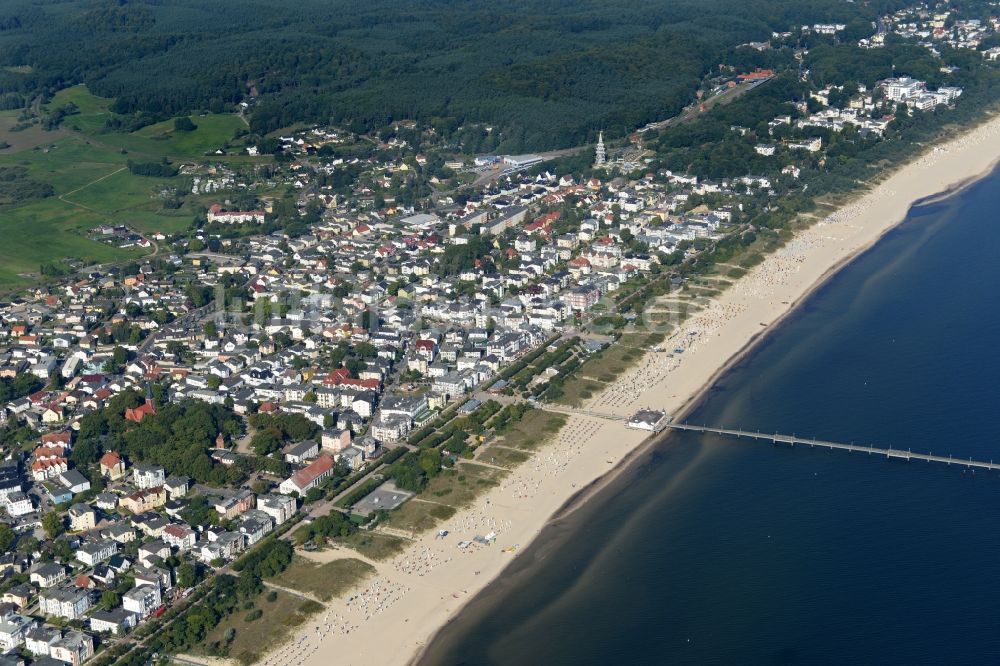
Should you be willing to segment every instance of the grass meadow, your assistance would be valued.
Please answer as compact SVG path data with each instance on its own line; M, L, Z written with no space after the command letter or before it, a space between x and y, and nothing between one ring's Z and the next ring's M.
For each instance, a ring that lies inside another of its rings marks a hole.
M233 149L235 132L247 126L239 116L222 114L192 115L196 130L185 132L174 130L174 118L130 133L103 132L106 121L111 117L110 100L94 96L83 86L74 86L58 92L46 106L49 111L72 102L80 112L66 117L60 129L47 132L38 123L17 131L19 111L0 112L0 141L10 146L0 151L0 166L24 166L31 178L52 184L55 196L0 208L0 290L25 286L38 279L39 265L74 258L88 264L125 261L142 255L142 250L124 250L88 239L86 231L101 224L124 224L142 233L182 231L189 227L197 211L189 201L177 210L164 209L161 192L167 188L184 188L189 184L184 177L156 178L132 175L127 168L127 161L158 161L165 158L177 164L199 160L219 149ZM243 157L218 157L222 160L246 161Z

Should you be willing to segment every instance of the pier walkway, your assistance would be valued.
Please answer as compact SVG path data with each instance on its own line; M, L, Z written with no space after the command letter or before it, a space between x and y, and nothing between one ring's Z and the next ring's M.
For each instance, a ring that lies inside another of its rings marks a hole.
M950 455L936 455L932 453L921 453L908 450L843 443L799 437L793 435L773 434L686 424L668 424L664 427L669 429L707 433L742 438L750 438L758 440L790 445L801 445L869 454L897 460L914 460L959 465L964 467L991 470L1000 470L1000 463L981 461L972 459L956 458Z
M794 435L739 430L699 425L672 423L662 424L660 431L668 429L706 433L739 438L745 438L792 446L800 445L852 452L859 452L892 460L933 462L985 470L1000 470L1000 462L984 461L930 453L923 453L894 448L883 448L870 445L837 442L807 438ZM581 415L621 422L628 420L623 416L581 409L563 408L546 405L544 409L560 413Z

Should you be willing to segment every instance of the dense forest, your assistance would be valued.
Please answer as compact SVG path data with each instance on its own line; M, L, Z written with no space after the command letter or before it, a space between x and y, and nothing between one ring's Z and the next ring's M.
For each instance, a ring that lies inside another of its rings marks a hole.
M198 110L223 111L247 102L254 132L263 133L300 121L348 123L356 130L376 127L398 118L427 120L448 140L461 126L479 122L498 134L501 151L535 150L577 144L604 129L606 136L620 136L647 122L671 116L690 102L702 77L732 55L734 45L769 37L772 31L820 21L864 24L888 9L902 5L901 0L872 0L854 3L819 0L681 0L645 2L630 0L367 0L302 0L292 3L219 0L7 0L0 11L0 99L25 101L68 85L85 82L95 93L116 99L114 110L127 115L168 117Z

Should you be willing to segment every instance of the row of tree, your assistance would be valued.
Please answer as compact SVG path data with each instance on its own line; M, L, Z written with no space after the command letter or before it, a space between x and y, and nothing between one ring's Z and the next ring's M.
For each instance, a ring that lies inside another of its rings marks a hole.
M835 21L857 26L902 3L894 0L865 3L831 3L820 0L761 0L748 5L740 0L696 0L637 4L630 0L584 0L569 6L557 0L467 1L457 13L452 3L437 0L404 7L391 0L376 0L360 5L343 0L312 0L264 7L233 1L192 0L180 8L168 3L144 4L112 1L72 0L55 8L27 0L10 0L0 16L0 54L0 76L0 93L32 94L83 81L100 95L115 98L112 109L122 117L186 117L191 110L223 111L246 99L254 99L251 131L261 135L300 121L335 122L363 132L405 118L429 122L440 138L475 150L517 151L579 144L601 128L610 136L622 136L649 121L671 116L689 102L703 77L735 46L804 24Z

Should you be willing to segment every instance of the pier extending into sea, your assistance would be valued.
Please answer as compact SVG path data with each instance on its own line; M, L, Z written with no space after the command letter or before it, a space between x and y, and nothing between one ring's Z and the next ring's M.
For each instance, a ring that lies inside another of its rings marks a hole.
M740 438L747 438L792 446L801 445L853 452L858 452L890 459L909 461L914 460L959 465L964 467L991 470L1000 470L1000 462L975 460L971 458L959 458L949 455L939 455L931 453L923 453L894 448L886 448L850 443L845 443L799 437L794 435L774 434L687 424L668 424L664 427L671 429L715 434Z
M892 460L933 462L985 470L1000 470L1000 462L987 461L929 453L924 453L895 448L886 448L869 445L828 441L785 434L722 428L704 425L673 423L666 421L657 424L656 433L666 429L706 433L738 438L744 438L773 443L794 446L798 445L862 453ZM587 410L555 408L546 405L545 409L568 414L577 414L621 422L627 422L627 417Z

